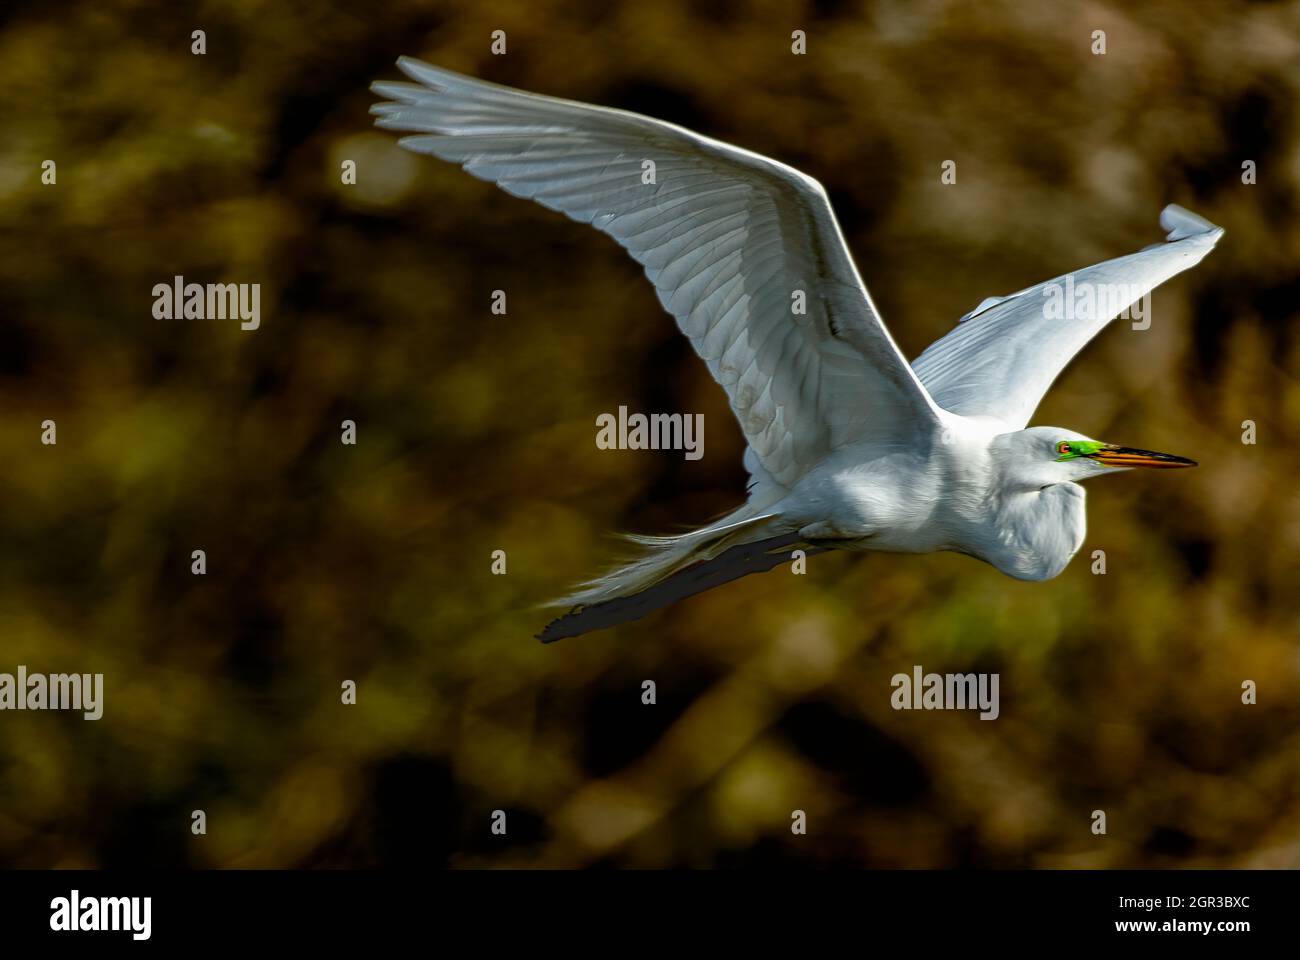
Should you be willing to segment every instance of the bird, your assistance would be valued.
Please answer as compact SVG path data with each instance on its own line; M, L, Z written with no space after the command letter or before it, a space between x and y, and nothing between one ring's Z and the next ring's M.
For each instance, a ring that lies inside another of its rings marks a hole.
M376 127L405 134L398 146L458 164L468 173L608 234L642 266L661 303L725 392L746 441L747 500L714 522L673 537L628 536L640 553L553 602L571 609L537 634L544 643L637 619L669 603L790 560L796 550L921 554L947 550L975 558L1020 581L1046 581L1060 575L1085 540L1085 479L1140 468L1171 469L1198 465L1184 457L1096 440L1076 430L1028 423L1049 387L1078 352L1111 321L1139 304L1154 287L1200 262L1223 236L1222 228L1174 203L1160 213L1164 241L1002 297L988 297L909 364L889 332L850 255L826 191L818 181L784 163L645 115L517 90L402 56L396 63L410 81L372 83Z

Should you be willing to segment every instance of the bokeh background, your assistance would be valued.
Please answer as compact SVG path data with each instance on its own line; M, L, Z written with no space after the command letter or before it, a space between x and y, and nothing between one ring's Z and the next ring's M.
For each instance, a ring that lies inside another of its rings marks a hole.
M0 670L104 672L106 715L0 713L0 863L16 866L659 866L1079 867L1300 865L1300 491L1300 326L1300 3L744 2L131 2L6 2L0 20ZM1052 583L1020 584L965 556L817 556L803 578L779 570L682 603L639 623L543 647L532 636L551 614L535 608L619 555L613 531L666 532L709 520L742 498L741 437L723 397L630 260L607 238L430 159L407 155L371 127L369 81L394 78L401 53L527 89L651 113L790 162L826 184L865 280L909 358L980 301L1160 240L1158 210L1179 201L1228 230L1206 262L1157 291L1150 331L1115 324L1068 370L1034 418L1112 440L1196 457L1200 470L1093 481L1084 552ZM889 677L912 668L1001 673L1001 718L891 710ZM705 413L706 456L596 450L594 417L618 409ZM153 319L151 287L178 274L193 282L260 282L263 325ZM807 811L809 835L791 835L791 810ZM508 315L489 313L493 289L508 291ZM44 419L57 420L58 446L39 444ZM358 445L339 444L344 418L358 422ZM343 679L359 683L357 706L339 703ZM208 575L190 575L193 549L207 550ZM791 30L807 31L808 55L790 54ZM1108 836L1091 835L1092 810L1107 811ZM507 56L488 53L494 29L507 31ZM207 812L208 835L190 835L193 809ZM492 810L507 811L507 836L489 832ZM1108 573L1094 576L1087 555L1105 549ZM57 161L57 186L39 182L44 159ZM1259 683L1259 705L1240 703L1246 679ZM193 29L206 30L207 55L190 54ZM356 186L339 182L344 159L358 163ZM490 574L495 549L507 551L507 576ZM1244 419L1258 423L1258 444L1242 445ZM958 162L957 185L939 183L947 159ZM657 682L658 705L640 703L646 679ZM1244 160L1258 164L1258 184L1242 185Z

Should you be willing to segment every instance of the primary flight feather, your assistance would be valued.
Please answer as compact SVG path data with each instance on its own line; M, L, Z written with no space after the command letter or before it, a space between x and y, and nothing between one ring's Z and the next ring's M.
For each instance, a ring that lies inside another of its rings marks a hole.
M1045 392L1074 355L1111 320L1170 277L1196 264L1212 249L1223 230L1173 204L1160 215L1168 241L981 305L909 365L889 335L855 267L821 184L777 161L645 116L506 88L403 57L397 64L416 83L378 82L371 88L388 101L372 106L379 127L409 133L400 146L460 164L469 173L608 233L643 266L661 301L725 391L748 443L744 462L751 475L748 502L714 524L678 537L638 537L645 554L559 601L577 608L541 633L548 641L638 617L659 606L786 560L792 547L903 552L959 551L976 557L1017 578L1039 580L1057 576L1080 546L1085 528L1083 491L1076 481L1130 467L1191 466L1189 459L1101 443L1061 427L1024 428ZM1069 281L1069 288L1108 292L1089 309L1058 315L1044 306ZM654 163L653 183L643 178L646 160Z

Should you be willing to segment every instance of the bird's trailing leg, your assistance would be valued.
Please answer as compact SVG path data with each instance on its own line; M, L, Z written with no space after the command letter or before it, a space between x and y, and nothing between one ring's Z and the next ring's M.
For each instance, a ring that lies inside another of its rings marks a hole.
M703 592L753 573L764 572L791 559L791 548L803 541L799 533L789 533L775 537L734 546L712 559L695 564L638 593L578 608L548 624L537 637L546 643L635 620L684 598ZM826 547L804 548L805 556L826 551Z

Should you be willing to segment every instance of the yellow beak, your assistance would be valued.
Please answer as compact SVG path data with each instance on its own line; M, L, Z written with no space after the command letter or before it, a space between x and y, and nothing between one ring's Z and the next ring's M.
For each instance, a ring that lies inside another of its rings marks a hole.
M1107 444L1089 457L1107 466L1132 468L1139 467L1161 469L1192 467L1198 465L1196 461L1174 455L1133 448L1124 447Z

